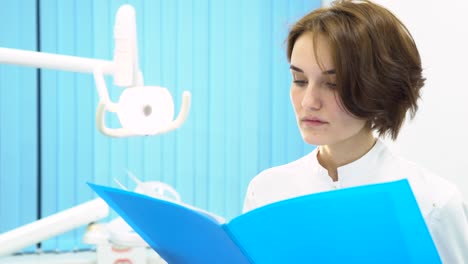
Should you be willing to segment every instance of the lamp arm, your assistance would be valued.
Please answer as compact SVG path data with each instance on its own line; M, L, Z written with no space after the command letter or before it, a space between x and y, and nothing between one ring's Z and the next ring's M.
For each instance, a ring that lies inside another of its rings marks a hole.
M101 104L105 105L106 110L108 110L112 112L116 112L118 108L118 104L115 103L111 101L109 95L107 87L105 82L103 70L99 67L96 67L93 72L96 87L100 100L99 104L101 105Z
M105 124L105 114L107 106L107 105L101 102L100 102L97 107L96 116L96 124L99 131L104 134L112 137L117 138L127 137L134 136L134 134L124 128L108 128Z
M49 53L8 48L0 48L0 64L9 64L39 68L43 68L75 72L90 73L94 74L96 67L101 71L103 75L112 75L116 86L122 87L139 86L143 85L143 76L138 65L138 51L136 25L136 16L134 8L130 5L126 4L121 6L117 11L114 29L114 55L112 61Z
M0 64L9 64L39 68L43 68L68 71L87 73L92 73L96 67L100 68L103 74L108 75L113 75L114 73L115 65L113 61L85 58L75 56L63 55L42 52L5 48L0 48Z

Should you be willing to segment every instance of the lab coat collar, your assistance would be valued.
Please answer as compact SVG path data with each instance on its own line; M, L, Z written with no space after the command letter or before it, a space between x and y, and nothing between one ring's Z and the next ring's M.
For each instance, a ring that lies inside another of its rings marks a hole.
M319 163L317 157L318 151L317 147L311 154L313 159L311 163L314 174L320 179L328 182L338 187L350 187L375 181L369 178L372 177L371 171L375 171L379 165L379 161L385 153L386 148L384 144L381 140L377 139L377 140L373 147L363 156L357 160L338 168L338 182L333 182L326 169Z

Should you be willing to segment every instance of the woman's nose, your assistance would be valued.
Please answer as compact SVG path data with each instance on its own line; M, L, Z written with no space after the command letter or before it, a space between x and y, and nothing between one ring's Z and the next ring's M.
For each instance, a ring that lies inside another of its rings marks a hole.
M309 84L304 93L304 95L302 101L302 107L306 109L316 110L321 108L322 104L322 103L319 92L317 88L314 84L310 83Z

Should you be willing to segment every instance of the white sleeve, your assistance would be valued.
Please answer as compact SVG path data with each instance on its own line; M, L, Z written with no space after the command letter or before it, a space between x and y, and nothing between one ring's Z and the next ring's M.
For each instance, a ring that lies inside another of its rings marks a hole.
M449 201L440 207L435 209L436 210L428 223L431 234L440 256L443 263L453 264L464 263L468 263L468 205L464 203L457 189Z

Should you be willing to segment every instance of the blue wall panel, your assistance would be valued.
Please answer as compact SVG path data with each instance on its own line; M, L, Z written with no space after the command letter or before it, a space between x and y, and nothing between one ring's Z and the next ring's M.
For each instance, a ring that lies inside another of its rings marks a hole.
M37 111L37 70L29 68L7 65L0 65L0 234L35 220L37 216L37 172L38 168L37 157L38 140L37 135L38 116ZM0 10L0 47L15 48L30 50L36 50L36 13L35 0L21 0L19 1L3 1ZM27 248L28 251L34 248Z
M226 31L224 52L225 54L225 76L222 85L218 85L217 88L224 91L223 102L224 100L224 114L223 116L225 129L224 136L225 147L224 152L225 167L222 174L224 178L224 185L221 190L225 193L223 206L225 210L224 214L233 216L239 213L232 208L242 208L241 204L243 199L239 194L243 191L241 185L241 165L237 162L232 162L241 160L241 144L237 143L242 141L240 126L241 119L240 110L244 105L242 102L240 94L241 80L240 76L244 73L241 59L243 53L239 44L242 39L242 30L239 26L239 15L242 10L242 3L235 1L226 1L225 10L224 32Z
M192 107L187 121L180 129L168 134L153 137L117 139L105 137L96 130L94 118L98 99L92 76L88 74L41 70L42 135L41 139L42 179L42 216L47 216L96 197L84 183L88 181L114 186L113 177L131 188L136 187L125 175L128 169L143 180L160 180L172 185L179 191L184 201L230 218L241 212L244 193L250 179L263 169L291 161L310 151L312 147L303 143L297 128L289 97L290 78L284 43L289 25L305 13L319 6L320 1L214 0L97 1L87 0L40 0L40 14L41 50L48 52L111 60L113 48L113 26L117 9L121 4L129 3L136 7L140 62L146 84L167 87L173 96L178 115L182 91L187 90L192 93ZM43 250L67 250L88 247L81 242L84 227L43 243ZM23 98L11 90L4 90L3 85L5 79L2 74L1 105L2 141L20 140L4 127L5 122L19 127L19 121L4 113L12 104L5 96ZM5 173L19 173L15 167L1 167L0 181L2 189L23 180L6 178ZM122 89L112 85L112 79L108 77L107 82L112 99L117 101ZM108 124L113 127L119 126L116 116L109 113ZM35 71L31 70L32 76L22 80L35 84ZM18 206L7 209L18 217ZM5 162L3 144L0 159ZM34 40L34 31L25 31ZM17 75L11 75L17 83L21 78ZM0 213L5 214L4 206L1 201ZM18 224L18 218L11 218L14 223ZM30 100L38 97L32 93Z
M208 149L210 142L210 136L208 132L210 124L208 118L209 110L212 108L207 101L213 88L209 86L210 82L209 78L210 74L210 62L209 58L212 53L209 44L210 37L209 26L212 21L210 14L210 2L207 0L199 0L193 6L193 29L194 33L193 44L193 51L192 53L194 65L192 69L193 73L193 82L192 86L193 100L191 111L188 122L193 122L193 128L192 134L194 138L193 144L194 148L193 156L194 168L193 174L194 182L194 193L192 202L198 206L208 209L208 202L211 195L208 190L210 176L208 168L210 155Z

